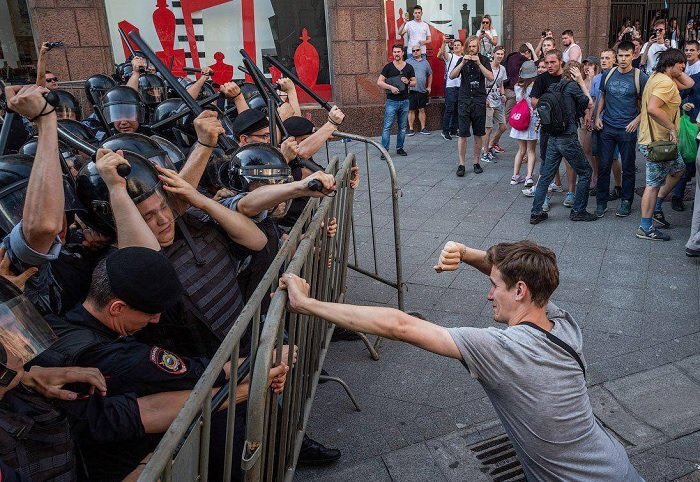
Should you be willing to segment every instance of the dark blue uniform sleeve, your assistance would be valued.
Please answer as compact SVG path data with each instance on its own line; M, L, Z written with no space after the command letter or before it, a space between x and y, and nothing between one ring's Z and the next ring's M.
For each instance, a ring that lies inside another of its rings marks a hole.
M140 342L131 337L126 337L110 343L100 345L80 355L79 364L82 366L99 368L107 380L108 393L113 396L132 392L139 396L170 391L192 389L201 376L209 362L209 359L183 357L157 346L150 346Z
M56 403L66 414L73 430L81 439L88 438L98 443L107 443L128 440L143 437L145 432L141 419L137 398L133 392L127 394L103 397L99 395L92 395L87 400L65 401L60 401Z
M22 475L18 472L10 467L0 460L0 482L31 482L30 479Z

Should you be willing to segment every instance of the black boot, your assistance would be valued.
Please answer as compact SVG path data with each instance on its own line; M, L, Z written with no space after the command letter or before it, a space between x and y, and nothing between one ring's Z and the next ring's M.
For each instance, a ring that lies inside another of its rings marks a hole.
M354 331L336 327L333 333L331 340L332 342L341 341L355 341L361 339L360 335Z
M327 448L321 444L311 439L305 433L297 462L297 466L316 466L329 465L336 461L342 456L340 450Z

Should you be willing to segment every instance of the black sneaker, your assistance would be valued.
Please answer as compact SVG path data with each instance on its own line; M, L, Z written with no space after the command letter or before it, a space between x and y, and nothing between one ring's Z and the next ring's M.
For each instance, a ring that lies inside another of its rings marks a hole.
M596 221L599 217L595 214L589 212L585 210L579 212L575 212L572 210L569 216L570 220L575 221L582 221L587 222Z
M609 200L613 201L621 198L621 187L619 186L615 186L613 190L609 192Z
M636 233L636 237L641 239L656 240L663 241L667 241L671 239L670 236L657 229L653 225L649 231L645 231L640 225Z
M336 461L342 456L340 450L328 448L304 435L304 436L297 463L301 466L320 466L330 464Z
M607 205L601 205L603 204L596 206L595 215L599 218L605 217L604 216L608 209Z
M474 165L473 169L475 174L478 174L483 173L483 169L480 164L474 164Z
M671 223L666 220L663 212L661 211L657 211L659 212L654 212L652 216L653 221L657 223L660 226L667 229L671 227Z
M685 211L685 206L683 202L683 199L678 197L673 196L671 200L671 205L673 210L676 211L681 212Z
M406 156L408 155L403 148L398 148L400 149L397 149L396 153L401 156Z
M335 329L331 338L331 342L342 341L355 341L361 339L360 335L356 332L351 330L340 328L335 328Z
M408 130L406 135L409 137L415 136L416 132L412 130Z
M444 130L441 134L444 139L447 140L452 140L452 138L449 132L445 131Z
M450 131L450 135L453 137L458 137L458 130L452 130L454 131Z
M459 177L463 177L465 174L465 166L463 165L459 165L457 169L456 175Z
M616 216L621 217L625 217L630 215L631 211L631 202L627 200L622 200L619 207L616 212Z
M686 248L685 253L687 257L700 257L700 250L695 250L690 248Z
M548 219L548 213L546 212L541 212L537 214L531 214L530 219L530 224L534 225L539 223L547 219Z

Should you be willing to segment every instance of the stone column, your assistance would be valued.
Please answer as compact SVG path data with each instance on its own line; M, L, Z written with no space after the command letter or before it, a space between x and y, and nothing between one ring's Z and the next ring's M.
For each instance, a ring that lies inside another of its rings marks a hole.
M111 73L114 68L103 0L27 0L34 36L37 46L46 41L63 41L66 47L52 50L47 57L47 69L53 72L62 80L82 80L96 73Z

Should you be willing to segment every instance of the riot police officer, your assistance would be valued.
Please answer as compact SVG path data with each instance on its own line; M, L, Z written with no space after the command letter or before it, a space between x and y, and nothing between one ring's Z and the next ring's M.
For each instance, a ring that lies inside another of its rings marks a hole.
M124 132L128 133L137 132L141 132L141 127L146 119L146 106L138 91L126 86L115 86L104 94L102 98L102 114L107 124L113 127L119 132Z

